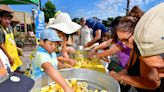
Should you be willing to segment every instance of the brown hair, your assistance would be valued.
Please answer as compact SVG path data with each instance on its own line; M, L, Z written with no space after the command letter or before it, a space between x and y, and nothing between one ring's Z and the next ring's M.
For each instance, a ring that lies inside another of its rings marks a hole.
M144 13L138 6L134 6L129 13L128 16L137 17L135 18L140 19Z
M115 18L110 25L112 33L111 38L114 40L112 41L116 43L118 38L116 32L116 28L119 22L122 17L123 16L119 16Z
M126 17L122 17L119 22L117 28L116 26L116 31L119 31L132 32L133 34L134 30L134 29L138 21L139 20L135 17L125 16Z

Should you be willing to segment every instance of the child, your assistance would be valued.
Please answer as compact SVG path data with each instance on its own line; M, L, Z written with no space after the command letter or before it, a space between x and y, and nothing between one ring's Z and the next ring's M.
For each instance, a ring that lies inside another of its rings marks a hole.
M46 29L41 33L40 38L42 42L40 42L40 46L37 49L33 59L32 60L32 72L31 77L35 79L36 78L40 77L41 76L45 73L53 80L55 81L63 88L64 92L74 92L68 85L64 79L58 71L57 72L58 66L58 61L56 56L56 52L55 54L54 50L59 41L62 41L58 36L56 32L54 30L50 29Z
M67 62L70 66L71 67L76 64L76 61L70 58L69 55L70 53L74 53L76 51L71 47L67 47L66 42L66 38L67 40L66 34L60 31L55 29L58 34L63 41L64 42L60 43L57 49L56 54L57 52L57 57L58 61L63 62Z
M70 53L74 53L76 51L73 48L68 46L67 41L68 43L68 37L66 37L70 34L72 34L79 30L81 27L80 25L72 21L70 15L68 13L60 12L56 14L55 15L55 19L53 19L51 18L48 24L47 28L51 28L56 30L56 31L63 41L59 47L58 49L60 53L56 54L58 55L58 60L62 62L68 62L68 64L70 64L72 66L76 64L76 61L70 58L69 55Z

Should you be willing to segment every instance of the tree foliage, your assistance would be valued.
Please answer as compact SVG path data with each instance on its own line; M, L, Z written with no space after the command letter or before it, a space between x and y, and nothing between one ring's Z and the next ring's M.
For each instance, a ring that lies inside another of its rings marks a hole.
M106 27L110 27L111 22L113 21L113 17L109 17L111 18L107 18L107 20L102 20L102 22Z
M45 3L45 5L40 9L44 12L45 18L45 22L48 23L50 17L51 18L55 16L53 15L57 12L55 12L56 10L56 6L49 0Z
M80 18L73 18L72 21L76 22L76 23L80 24Z

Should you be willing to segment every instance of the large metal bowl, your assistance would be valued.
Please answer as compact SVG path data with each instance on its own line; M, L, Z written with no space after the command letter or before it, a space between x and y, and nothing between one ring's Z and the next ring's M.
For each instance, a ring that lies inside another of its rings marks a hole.
M69 68L71 69L67 69L59 70L60 72L64 78L69 80L70 79L75 79L79 81L84 81L88 82L89 86L90 86L99 90L105 89L106 90L109 92L120 92L120 88L118 82L114 80L111 76L107 75L104 73L103 73L96 71L87 69L83 69L79 68L80 69ZM33 92L39 92L41 88L42 87L48 85L48 84L53 82L47 75L43 75L43 76L35 80L35 84L32 90L30 91Z
M84 48L84 46L80 45L76 45L71 47L76 51L78 51L82 52L78 54L79 55L81 56L79 57L83 57L88 58L88 53L92 50L88 48ZM76 52L74 53L69 53L70 58L75 58L77 56L77 53ZM84 53L85 53L85 54L84 55Z

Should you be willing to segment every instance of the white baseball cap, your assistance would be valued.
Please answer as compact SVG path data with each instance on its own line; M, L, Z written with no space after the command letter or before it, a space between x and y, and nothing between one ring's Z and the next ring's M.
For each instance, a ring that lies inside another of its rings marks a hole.
M164 53L164 3L162 3L152 8L145 13L141 18L137 24L135 28L134 35L134 40L137 45L138 48L140 52L141 56L149 56L156 55Z

